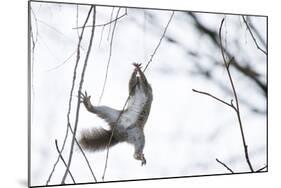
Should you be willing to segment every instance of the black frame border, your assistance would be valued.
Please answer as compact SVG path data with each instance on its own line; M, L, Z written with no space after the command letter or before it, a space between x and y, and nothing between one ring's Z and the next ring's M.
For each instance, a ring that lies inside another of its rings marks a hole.
M31 186L31 43L30 39L31 35L30 33L31 19L31 13L30 8L32 2L43 3L61 4L76 5L84 5L88 6L93 5L107 7L114 7L129 8L144 9L155 10L170 11L189 12L198 13L217 14L221 14L241 16L246 16L265 17L266 19L266 49L268 54L268 37L269 37L268 30L268 21L269 17L267 15L255 14L236 13L222 12L214 12L202 11L170 9L150 7L121 6L119 5L110 5L98 4L82 3L64 2L60 1L28 0L28 4L27 8L28 14L28 26L27 45L28 49L27 62L28 83L27 84L27 107L28 105L27 114L28 116L27 121L28 127L27 131L28 139L27 138L28 146L28 154L27 185L28 188L47 187L54 187L78 185L88 185L109 183L130 182L138 181L157 180L174 179L185 178L200 177L219 176L234 175L251 174L268 173L269 163L269 154L268 147L269 143L268 134L268 113L269 115L268 108L268 94L266 100L266 157L267 167L265 171L255 172L242 172L234 173L212 174L195 175L187 176L163 177L156 178L138 179L122 180L99 182L90 182L71 184L61 184L45 185L41 185ZM268 86L269 88L268 79L268 58L269 54L266 55L266 74L267 94L268 92Z

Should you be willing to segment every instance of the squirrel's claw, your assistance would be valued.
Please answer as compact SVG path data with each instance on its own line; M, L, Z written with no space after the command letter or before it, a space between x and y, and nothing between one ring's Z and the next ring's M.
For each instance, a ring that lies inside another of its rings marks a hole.
M133 63L133 65L134 65L136 69L141 69L141 65L143 64L139 63Z
M141 166L146 165L146 159L143 157L141 164Z

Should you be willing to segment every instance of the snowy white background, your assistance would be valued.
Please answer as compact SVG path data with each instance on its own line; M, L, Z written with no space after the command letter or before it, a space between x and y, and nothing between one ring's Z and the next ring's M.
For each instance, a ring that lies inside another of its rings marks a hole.
M146 73L147 77L153 88L154 99L150 116L145 128L146 144L144 152L147 159L147 164L144 168L132 158L133 148L126 144L121 144L111 149L106 177L107 181L165 177L186 176L227 173L226 169L216 162L216 157L225 162L236 172L244 172L249 170L245 161L239 129L236 117L231 109L207 97L192 92L192 88L199 89L210 92L228 101L233 98L230 94L221 89L213 80L207 80L203 77L194 74L196 61L204 62L202 66L210 66L212 58L222 63L219 48L213 48L208 38L196 30L191 19L183 12L176 12L166 35L182 42L185 47L163 40L161 46ZM77 5L32 3L32 25L34 37L38 39L34 51L32 90L31 160L31 185L44 185L57 157L54 141L57 138L60 146L65 133L67 107L74 65L76 56L75 52L78 39L76 30L72 29L76 24ZM122 108L128 94L128 80L133 69L132 62L146 63L150 57L160 38L172 11L146 10L128 8L128 15L118 21L114 37L111 62L104 96L101 103L118 109ZM246 54L257 72L263 75L265 82L266 60L264 55L257 50L240 16L227 15L226 20L226 29L222 31L226 38L225 43L226 47L235 54L237 60L245 58L240 53ZM91 53L83 87L92 97L93 101L96 105L102 88L109 51L110 38L108 41L109 26L105 26L103 34L102 27L96 28L93 48ZM266 113L255 113L242 103L241 112L251 160L255 169L259 169L266 164ZM246 99L248 103L253 104L263 111L266 111L266 100L252 84L240 78L240 74L234 71L233 75L239 97ZM71 170L77 182L88 182L92 180L90 174L80 152L76 149L74 155ZM94 115L89 113L82 106L78 130L78 136L80 130L96 126L106 126L106 124ZM101 181L105 158L105 152L87 154L98 180ZM220 22L225 15L197 13L198 18L211 29L218 30ZM97 6L97 24L109 22L112 8ZM217 80L229 87L226 71L221 66L217 66L212 72ZM253 22L266 39L266 18L252 18ZM63 164L59 164L52 179L51 184L59 184L64 171ZM78 6L79 27L83 24L90 6ZM89 41L90 28L87 28L82 43L82 61ZM188 54L187 50L200 54L199 59ZM67 160L69 148L67 147L63 154ZM238 37L239 48L232 42ZM74 96L73 113L76 105L76 96ZM121 9L119 16L123 14L125 9ZM113 19L117 11L115 7Z
M1 93L1 112L2 116L1 147L1 178L2 176L1 186L6 187L26 187L27 177L27 141L26 126L27 118L26 114L27 108L27 94L26 90L27 76L26 61L27 47L26 43L27 29L26 21L27 19L27 6L26 1L6 1L2 3L0 14L3 27L1 31L1 56L2 60L1 77L1 85L3 89ZM279 64L273 62L278 62L279 57L280 25L278 25L280 16L278 7L276 1L224 1L216 0L209 3L200 0L184 3L179 0L174 0L172 3L168 1L147 1L143 0L136 2L132 2L125 0L117 0L113 2L111 0L96 1L94 2L105 4L110 4L114 3L122 5L126 5L150 7L157 7L181 9L198 10L241 13L264 14L269 15L269 30L270 34L269 41L269 50L270 54L269 59L269 87L269 121L270 127L269 131L270 147L270 169L269 173L263 174L248 175L228 176L217 176L202 178L175 179L155 181L145 181L129 183L114 183L115 187L131 187L156 186L201 187L212 186L221 187L226 186L231 187L246 186L265 187L272 183L278 184L280 161L281 156L279 148L280 138L279 114L278 108L280 92L279 85L280 68ZM94 186L103 187L111 187L113 184L100 184ZM79 2L93 2L85 0L79 0ZM75 186L78 187L90 187L93 185L85 186Z

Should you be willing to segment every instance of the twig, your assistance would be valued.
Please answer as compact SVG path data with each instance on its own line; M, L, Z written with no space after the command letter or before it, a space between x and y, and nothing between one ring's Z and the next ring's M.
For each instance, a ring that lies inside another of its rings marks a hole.
M36 36L34 39L34 34L31 20L31 16L30 19L30 35L32 42L32 47L31 64L32 64L31 67L31 87L33 98L35 98L34 80L34 54L36 45L38 41L38 35L39 37L38 28L38 20L36 16L36 15L31 7L30 6L30 10L33 16L35 22L36 28ZM32 112L33 110L35 108L32 108ZM32 104L33 106L33 103Z
M242 15L243 20L252 38L258 50L259 50L265 54L266 56L267 54L267 52L260 47L257 42L255 38L249 25L244 16Z
M62 147L60 150L61 154L63 150L64 150L66 142L67 139L70 126L70 116L71 110L72 98L75 84L77 71L78 65L80 58L80 50L81 42L83 37L84 31L84 29L82 29L78 42L77 49L76 61L73 74L71 90L70 91L68 106L67 119L67 124L66 131ZM52 170L47 180L46 185L48 185L54 172L57 165L59 161L59 157L58 155L56 162L55 162ZM85 26L87 22L90 15L90 13L92 9L90 9L84 24Z
M76 27L78 27L78 22L79 18L78 20L79 16L79 6L77 3L76 12ZM77 35L79 39L79 30L77 30Z
M102 27L101 35L99 43L99 48L100 48L103 37L105 27L106 26Z
M254 34L255 34L264 47L266 47L266 43L264 38L262 37L260 33L257 29L251 22L250 18L248 16L247 21L247 22L250 28L252 29L253 33Z
M111 29L112 28L112 24L110 24L112 23L113 15L115 7L112 7L111 14L110 13L110 18L109 22L112 22L110 23L108 31L107 40L108 41L110 37ZM103 28L105 27L104 25Z
M146 69L152 61L153 58L157 51L157 50L159 47L169 25L174 14L174 12L173 12L169 20L161 37L158 44L157 45L153 53L144 70L143 71L144 73ZM103 182L104 180L108 164L109 150L110 145L112 140L115 128L115 126L113 126L112 132L108 143L107 145L106 152L107 150L106 155L106 156L104 168L102 179ZM119 115L116 121L115 125L117 124L120 118L124 111L129 99L129 95L126 100L124 105L123 106L122 110Z
M67 166L67 165L59 149L58 144L56 139L55 141L55 145L60 158L63 162L65 166L66 168ZM73 176L71 172L70 171L69 169L68 172L69 173L72 180L75 185L75 181Z
M91 173L96 183L97 181L96 177L92 169L89 161L84 151L83 150L83 149L80 145L77 139L75 137L75 142L80 150L84 158ZM69 126L70 129L73 135L73 131L71 126Z
M58 65L57 65L54 67L47 70L45 71L49 72L60 68L61 67L71 59L76 52L76 50L75 50L70 54L71 55L67 57L63 62Z
M111 136L110 134L110 138L106 148L106 158L103 172L102 181L104 181L105 176L108 164L109 150L110 145L112 140L115 129L115 127L117 126L113 126ZM122 110L119 115L116 121L116 124L115 125L117 124L120 118L124 111L129 99L129 97L127 97L127 98L124 105L123 106Z
M121 17L117 17L113 20L109 20L111 21L101 24L98 24L94 26L96 27L101 27L106 26L114 22L115 22L120 19L127 15L127 12L125 12L125 13L120 16ZM86 28L89 27L93 27L93 25L89 25L85 26ZM80 29L83 27L74 27L76 28L71 28L74 29ZM119 9L121 9L120 7Z
M224 163L218 159L216 157L216 161L222 165L229 171L233 174L235 172L230 168Z
M236 109L234 105L233 104L231 99L231 103L225 102L224 100L220 99L219 98L214 96L214 95L211 94L206 92L200 91L193 89L192 90L192 91L198 93L209 96L210 97L228 106L234 109L235 111Z
M221 32L224 21L224 19L222 19L221 24L219 30L219 40L220 44L221 52L223 59L224 64L227 72L228 76L232 89L236 105L236 112L239 124L241 134L243 143L245 157L248 165L252 173L253 172L254 172L252 165L249 158L248 150L248 146L247 146L244 134L241 118L240 113L239 104L237 95L236 91L231 74L229 69L229 65L226 60L224 53L224 49L222 45L222 41Z
M256 171L256 172L260 172L264 170L265 168L266 170L268 166L266 164L265 166L257 170Z
M84 63L81 75L78 92L78 98L76 110L76 115L74 127L72 141L71 140L71 145L69 157L66 170L62 179L61 183L64 184L68 173L67 172L70 167L72 159L73 154L73 150L74 146L75 138L77 130L79 117L80 105L80 95L82 88L84 80L84 77L86 69L89 56L91 49L94 36L95 27L92 27L91 35L89 44ZM96 15L96 7L93 5L92 4L87 17L85 23L87 23L89 17L92 10L93 8L93 25L95 25Z
M107 64L105 76L104 80L103 85L102 91L100 95L98 105L101 101L105 90L107 80L109 67L111 59L112 54L112 50L114 35L117 23L117 19L115 19L116 21L115 20L114 24L111 37L110 46L108 59ZM117 12L116 17L117 18L121 9L120 7Z
M151 62L152 62L153 58L157 51L160 46L161 43L166 33L168 27L174 15L174 11L173 11L167 24L161 37L156 47L149 60L143 71L144 73Z

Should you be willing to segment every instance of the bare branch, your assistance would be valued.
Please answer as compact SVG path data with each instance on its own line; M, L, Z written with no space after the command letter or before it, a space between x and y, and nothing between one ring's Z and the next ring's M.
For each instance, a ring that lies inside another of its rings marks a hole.
M121 9L120 7L117 12L116 17L113 28L111 37L110 46L108 60L106 70L105 76L103 84L103 86L101 94L99 98L99 100L98 105L101 101L105 90L107 80L109 67L111 59L112 53L113 40L116 27L117 23L117 19L120 11Z
M222 38L221 34L222 28L224 21L224 19L222 19L221 24L219 30L219 40L220 44L221 52L223 59L224 63L232 89L236 105L236 112L239 124L240 130L241 135L243 143L245 157L248 165L252 173L253 172L254 172L252 165L250 161L248 151L248 147L246 143L246 140L244 134L241 118L240 113L239 104L237 95L236 91L231 74L229 68L229 67L224 54L224 49L222 43Z
M60 158L63 162L65 166L66 168L67 166L67 165L59 149L58 144L56 139L55 141L55 145ZM75 185L75 181L73 176L69 169L68 168L68 173L69 173L72 180Z
M234 174L234 171L230 168L224 163L218 159L216 157L216 161L222 165L229 171L233 174Z
M34 61L35 57L34 56L36 44L37 44L38 40L39 33L38 32L38 20L36 15L32 8L30 6L30 11L32 14L35 22L36 30L36 31L34 34L31 20L31 16L30 19L30 29L29 27L30 32L30 36L32 43L32 47L31 51L32 49L31 58L31 87L33 98L35 98L34 80L34 63L35 65ZM35 36L33 35L35 34ZM34 109L33 107L32 109Z
M145 72L151 62L152 62L153 58L157 51L160 46L161 43L165 35L169 25L174 15L174 11L173 11L166 26L162 35L155 49L150 58L143 71L144 72Z
M110 145L112 140L115 129L115 127L117 126L113 126L111 136L110 134L110 138L106 148L106 157L105 164L103 172L102 181L104 181L105 176L108 164L109 150ZM116 124L115 125L117 124L120 119L120 118L124 111L129 99L129 97L127 97L127 98L124 105L123 106L122 110L119 115L116 121Z
M269 167L266 165L265 166L255 171L257 172L261 172Z
M247 22L249 26L253 32L253 34L255 34L264 47L266 47L266 43L264 38L262 37L260 33L257 29L252 23L250 17L247 17Z
M71 145L69 157L66 170L62 179L61 183L64 184L68 173L67 172L70 167L72 159L73 154L73 150L74 146L75 138L77 130L79 117L80 105L80 95L82 88L84 80L84 77L86 69L89 56L91 49L94 36L95 27L92 27L92 30L89 44L85 59L81 75L78 92L78 98L76 110L76 115L74 127L72 141L71 140ZM86 24L89 18L90 14L93 8L93 25L95 25L96 15L96 7L92 5L87 16L85 23ZM80 38L82 38L82 34L81 32Z
M243 20L252 38L258 50L259 50L265 54L266 56L267 54L267 52L260 47L257 42L255 38L249 25L244 16L242 15Z
M83 150L83 149L80 145L77 139L75 137L75 142L80 150L84 158L91 173L96 183L97 181L97 180L92 169L88 159L84 151ZM73 130L71 126L69 126L70 129L73 135Z
M214 99L232 108L236 111L236 109L234 105L232 103L233 100L231 100L231 103L225 102L224 100L220 99L219 98L214 96L214 95L211 94L206 92L200 91L193 89L192 90L192 91L205 95L206 95L213 98Z
M48 72L58 69L64 65L66 63L73 57L77 50L74 50L63 62L58 65L57 65L54 67L47 70L46 71Z

